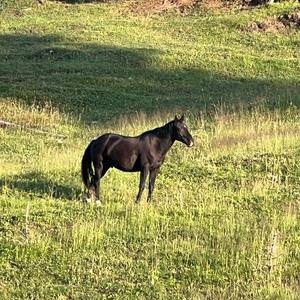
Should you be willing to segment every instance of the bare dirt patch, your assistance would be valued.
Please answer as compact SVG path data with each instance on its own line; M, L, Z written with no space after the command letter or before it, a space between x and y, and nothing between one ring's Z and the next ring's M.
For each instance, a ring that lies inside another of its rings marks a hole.
M288 14L284 14L277 17L278 16L269 17L264 21L260 22L258 21L252 22L244 27L243 26L242 31L253 32L286 32L291 29L295 28L300 30L300 12L296 12L294 13Z

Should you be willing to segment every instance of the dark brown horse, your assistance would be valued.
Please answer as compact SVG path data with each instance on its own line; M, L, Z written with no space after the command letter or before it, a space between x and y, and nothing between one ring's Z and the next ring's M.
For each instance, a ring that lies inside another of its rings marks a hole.
M151 201L155 180L159 170L164 161L167 152L176 140L181 142L190 147L194 144L193 138L189 132L187 127L184 123L184 116L178 119L175 115L175 119L160 127L147 131L136 137L129 137L116 134L108 133L101 136L96 139L92 140L86 149L83 156L81 169L83 182L88 189L88 198L94 190L96 197L96 203L100 205L100 178L104 176L108 169L113 167L126 172L140 172L140 178L139 191L136 198L136 202L139 202L143 191L145 187L145 182L149 174L149 191L147 200ZM94 168L93 172L92 164Z

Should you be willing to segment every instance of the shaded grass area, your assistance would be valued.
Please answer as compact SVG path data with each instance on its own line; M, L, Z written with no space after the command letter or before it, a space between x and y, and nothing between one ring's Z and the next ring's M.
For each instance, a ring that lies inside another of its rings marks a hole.
M106 121L123 114L133 113L137 111L152 112L176 110L191 110L217 105L221 103L233 106L242 102L251 107L262 103L272 109L281 106L286 107L289 103L299 104L299 73L300 67L296 49L299 39L297 34L292 32L288 36L264 35L239 31L239 25L250 19L246 14L205 16L200 19L194 16L184 18L176 16L155 18L131 16L122 16L109 5L91 6L65 6L53 4L43 7L11 21L5 20L2 26L0 61L1 73L0 94L2 98L16 98L25 103L43 105L49 103L63 111L83 121ZM284 6L276 11L286 10Z
M30 104L35 103L50 103L69 113L82 116L82 120L107 120L114 116L142 111L150 113L163 110L167 111L174 108L188 110L222 103L231 106L237 105L243 102L246 107L263 103L270 107L286 106L292 102L298 105L299 85L297 80L275 79L271 80L234 77L220 73L192 68L165 70L151 64L154 56L160 56L156 49L130 49L114 47L91 45L81 45L77 43L75 47L65 45L65 41L59 41L63 46L54 46L60 38L51 36L41 37L23 36L2 36L3 43L9 43L11 47L3 57L2 70L1 97L20 98ZM23 49L24 53L14 53L14 49Z
M45 174L34 171L25 174L16 176L11 178L7 178L4 180L0 180L0 185L8 187L14 190L19 191L24 194L29 195L36 197L46 197L70 199L71 200L78 199L80 194L80 189L75 189L71 183L67 184L63 179L58 177L58 173L53 176L45 176ZM80 174L76 174L77 176ZM56 177L54 178L50 177Z

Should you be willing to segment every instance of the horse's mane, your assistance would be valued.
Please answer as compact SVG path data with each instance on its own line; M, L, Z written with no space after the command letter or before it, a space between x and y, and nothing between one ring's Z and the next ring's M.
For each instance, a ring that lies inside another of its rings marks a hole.
M165 137L169 135L171 131L173 123L173 121L170 121L164 125L145 132L140 135L142 136L151 134L156 136L159 137Z

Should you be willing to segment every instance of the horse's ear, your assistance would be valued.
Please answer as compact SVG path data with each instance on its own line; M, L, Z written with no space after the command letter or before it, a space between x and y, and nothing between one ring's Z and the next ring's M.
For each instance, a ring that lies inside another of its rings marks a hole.
M181 123L182 122L186 119L185 118L183 113L180 119Z
M180 119L178 118L177 115L175 115L174 120L177 121Z

